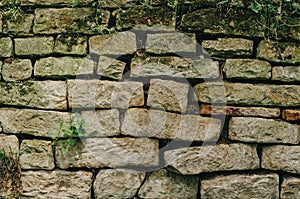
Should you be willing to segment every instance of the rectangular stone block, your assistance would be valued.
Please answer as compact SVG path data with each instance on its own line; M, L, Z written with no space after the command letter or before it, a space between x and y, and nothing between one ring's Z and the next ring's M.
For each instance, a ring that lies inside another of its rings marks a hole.
M22 19L18 20L17 22L10 20L6 20L3 25L3 31L5 34L14 35L28 35L30 32L32 26L33 18L34 20L34 15L32 14L24 14L23 16L22 14Z
M300 80L300 66L276 66L272 68L272 80L274 80L286 82L299 82Z
M299 121L300 119L300 110L292 110L286 109L288 110L284 110L283 113L283 119L287 120L288 121Z
M274 170L281 170L292 173L299 174L300 174L300 146L293 146L279 145L275 145L273 146L267 146L263 148L262 156L262 160L261 167L265 169Z
M170 169L176 172L180 173L184 175L192 175L202 173L218 171L243 170L250 170L255 169L259 167L259 158L258 158L255 145L237 144L218 144L220 145L197 147L193 147L183 148L167 151L164 153L165 165Z
M252 174L250 175L235 175L217 176L210 179L205 180L201 181L201 198L212 198L216 199L233 198L266 198L279 199L279 192L278 188L279 184L279 176L276 174Z
M28 81L24 82L11 82L13 83L0 82L0 93L2 94L0 97L0 103L6 105L11 105L28 107L48 109L65 110L67 109L67 102L66 98L67 94L67 87L65 82L61 81Z
M194 91L196 95L196 99L203 103L226 103L230 105L238 105L240 106L245 105L268 106L300 106L300 85L284 85L262 84L237 83L217 82L208 82L206 83L202 83L194 86Z
M134 106L144 106L144 101L143 84L139 82L118 82L98 80L68 80L68 100L70 108L81 108L85 107L94 108L92 107L101 108L126 108Z
M48 55L52 53L53 52L54 42L54 38L52 37L33 37L29 38L18 38L14 39L15 45L15 51L16 55L25 56L35 56L35 55L39 56Z
M9 37L2 37L4 38L0 38L0 57L11 57L13 54L13 46L12 39Z
M300 126L298 125L288 123L284 121L273 119L269 119L249 117L232 117L229 122L229 139L241 141L246 142L269 143L275 143L298 144L300 141Z
M83 36L72 37L72 36L59 35L56 39L55 42L54 49L54 53L56 53L68 55L86 55L87 53L87 37Z
M116 80L121 80L123 76L124 68L125 70L126 63L122 61L120 61L116 59L105 56L100 56L99 61L97 68L97 74L102 76L110 78Z
M60 145L56 146L56 156L57 166L62 169L73 168L71 167L79 168L83 167L88 168L113 167L146 166L158 166L159 161L158 154L158 141L145 138L136 139L134 138L88 138L79 143L78 143L73 147L69 149L68 153L64 154L61 151Z
M300 198L300 178L294 177L285 177L282 183L281 188L281 199L293 199Z
M22 180L22 188L23 190L20 196L20 199L31 198L41 199L48 198L56 199L65 198L74 198L89 199L91 194L92 174L91 172L81 171L69 171L55 170L53 171L26 171L22 173L21 182Z
M213 118L203 117L195 115L182 115L155 110L152 110L132 108L127 110L122 124L121 130L123 134L128 135L142 137L153 137L163 139L176 139L190 141L208 141L217 140L219 136L221 129L221 121L217 119Z
M2 154L3 152L6 157L9 157L16 160L18 159L19 151L19 142L17 137L13 135L8 135L0 134L0 151ZM1 163L3 159L1 157L0 162ZM0 198L1 196L1 190L0 192ZM1 166L2 164L0 164Z
M8 62L4 62L2 68L2 77L4 81L16 81L25 80L30 78L32 74L32 68L33 70L32 64L30 59L12 59Z
M74 4L74 0L20 0L22 6L35 6L39 5L40 6L73 6ZM79 5L88 5L89 2L90 4L90 0L78 0Z

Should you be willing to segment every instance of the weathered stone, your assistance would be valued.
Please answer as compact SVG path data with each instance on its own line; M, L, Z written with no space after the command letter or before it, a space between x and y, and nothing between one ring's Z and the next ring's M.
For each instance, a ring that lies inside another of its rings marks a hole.
M300 80L300 66L287 66L283 67L281 66L277 66L272 68L272 80L277 80L285 82L299 82Z
M176 17L175 11L174 13L169 7L164 6L154 7L150 8L143 5L139 5L141 6L136 6L132 7L125 11L118 13L116 20L116 26L118 30L131 29L138 29L154 31L174 31L175 29Z
M240 57L251 56L252 54L253 45L253 41L245 39L235 38L219 38L216 40L204 40L202 43L202 47L207 51L210 56L225 57Z
M54 164L54 160L52 148L51 141L33 140L23 140L20 147L20 160L19 158L20 164L22 169L41 169L50 170L54 169L55 165Z
M99 35L90 37L89 42L89 52L92 54L104 55L107 54L117 55L128 54L133 54L136 50L137 49L136 44L136 37L134 33L133 32L125 31L127 32L122 32L117 34L109 35Z
M61 152L61 148L58 143L58 145L56 148L56 158L57 166L62 169L70 168L74 167L78 168L85 167L89 168L112 167L139 166L158 166L159 159L158 158L158 141L145 138L136 139L132 138L86 138L82 144L78 143L74 147L70 148L68 153L64 154Z
M131 64L131 72L130 77L144 77L167 76L192 79L215 78L219 78L219 69L218 62L215 62L210 59L192 59L176 57L151 57L143 58L137 57L132 59Z
M165 199L169 198L176 199L181 199L183 198L188 199L192 199L196 198L198 189L198 176L184 176L169 172L165 169L161 169L150 174L150 175L140 189L138 195L142 198L156 198Z
M15 21L7 20L3 25L3 32L7 34L20 35L26 35L30 33L30 31L32 24L34 16L33 14L24 14L21 19L16 22Z
M261 164L262 168L273 170L281 170L293 173L300 174L300 146L292 146L276 145L274 146L267 146L263 148L262 157L262 162Z
M100 56L99 63L97 67L97 74L102 76L111 78L117 80L121 80L123 75L124 70L126 65L126 63L106 56Z
M295 63L300 63L300 48L299 44L295 43L286 43L270 42L268 41L264 40L259 43L259 45L257 49L257 57L260 58L274 62Z
M17 159L19 154L19 142L17 137L13 135L8 135L0 134L0 152L4 153L6 157L11 157L9 158ZM0 162L1 164L2 159L1 157ZM1 197L1 192L0 195Z
M0 94L1 92L0 101L1 104L10 105L30 107L47 109L66 110L67 108L67 99L66 101L67 92L66 83L62 81L27 81L25 82L14 82L8 83L4 82L0 82Z
M143 84L138 82L118 82L98 80L68 80L68 97L69 107L72 108L92 107L101 108L126 108L134 106L143 106L144 104Z
M50 77L69 76L73 76L87 74L93 74L94 63L95 62L91 60L86 58L63 57L58 58L54 57L50 57L46 58L43 58L36 61L34 68L34 75L38 77Z
M272 118L281 116L280 115L280 109L278 108L274 108L254 107L244 107L224 106L214 106L206 104L202 104L201 107L200 114L207 115L222 115L241 116L245 116L264 117L268 118L270 117Z
M2 76L4 81L13 81L24 80L30 78L32 73L32 67L31 60L27 59L13 59L9 61L11 62L4 62L2 68Z
M207 117L203 117L195 115L182 115L155 110L152 110L132 108L127 110L125 114L124 120L121 127L122 133L126 135L146 137L153 137L165 139L177 139L189 141L198 141L217 140L221 129L221 121L217 119Z
M294 125L280 120L259 118L249 117L232 117L229 122L229 139L241 141L246 142L271 143L277 143L298 144L300 141L300 128L298 125Z
M72 0L20 0L22 6L38 6L36 5L43 6L72 6L76 5L73 3L76 1ZM90 0L78 0L78 4L81 5L88 5L90 2Z
M300 120L300 110L291 110L287 109L289 110L284 110L283 113L283 119L287 120L288 121L296 121Z
M63 8L59 9L47 8L40 9L35 9L35 17L33 29L33 32L37 34L49 34L72 33L76 33L91 34L100 32L106 27L109 20L110 13L107 11L103 11L103 19L100 24L97 24L93 15L93 9L89 8Z
M183 148L167 151L164 154L165 162L169 169L173 170L184 175L196 174L200 173L209 172L219 171L242 170L248 170L255 169L259 167L259 159L256 152L256 145L234 144L218 144L220 145L197 147L193 147Z
M8 37L2 37L4 38L0 38L0 57L11 57L13 54L13 46L12 39Z
M184 112L186 112L187 108L188 97L189 85L185 83L180 83L173 81L164 80L156 79L152 79L150 82L150 86L148 94L147 105L148 106L156 107L159 108L163 107L165 109L169 111Z
M135 196L145 177L145 173L124 169L110 169L106 170L100 170L100 171L96 177L94 184L94 190L95 198L97 199L108 198L113 199L128 198L132 198Z
M195 93L200 102L207 103L222 103L242 105L254 105L277 106L275 105L284 106L300 106L300 86L296 85L282 85L260 84L250 84L218 82L208 82L196 85L194 88Z
M6 133L21 134L28 134L36 136L51 137L58 137L63 136L63 133L58 131L59 127L59 120L63 121L65 125L70 122L70 114L65 112L44 111L42 110L22 109L4 108L0 108L0 122L4 132Z
M285 177L283 181L281 187L281 199L293 199L300 198L300 180L299 178L291 177Z
M249 79L262 80L266 80L271 79L271 65L267 62L254 59L227 59L223 68L224 75L225 79Z
M115 109L110 109L112 110L106 110L88 111L84 111L81 113L83 118L85 122L84 124L84 128L87 132L87 136L115 136L120 134L120 129L119 131L120 126L119 115L119 111Z
M278 188L279 184L279 176L276 174L254 174L250 175L238 175L218 176L211 179L201 181L201 198L212 198L216 199L233 198L268 198L279 199L279 192Z
M58 199L65 198L74 198L89 199L91 194L92 174L91 172L79 171L69 171L55 170L53 171L27 171L22 173L21 182L22 180L22 188L23 190L20 196L20 199L31 198L43 199L46 198Z
M14 39L15 43L15 53L18 55L31 55L29 56L39 55L39 56L51 54L53 52L54 38L52 37L34 37L30 38L20 38Z
M73 37L69 36L59 35L55 41L54 51L55 53L71 55L86 55L87 53L87 37Z

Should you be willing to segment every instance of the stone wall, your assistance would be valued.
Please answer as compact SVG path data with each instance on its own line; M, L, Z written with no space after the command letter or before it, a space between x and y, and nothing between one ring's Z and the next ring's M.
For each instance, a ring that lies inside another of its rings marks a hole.
M300 198L300 36L299 15L300 5L298 1L274 0L269 4L275 7L274 13L266 18L263 10L255 13L251 1L173 0L160 1L116 0L101 1L83 0L21 0L12 6L12 0L1 0L0 10L21 9L24 13L16 21L4 13L0 19L0 148L1 178L8 180L0 185L0 198L125 198L194 198ZM86 135L72 142L65 134L64 130L76 127L74 123L75 113L80 113ZM65 140L70 141L67 151L63 151ZM15 161L19 166L7 163ZM272 28L276 22L281 24Z

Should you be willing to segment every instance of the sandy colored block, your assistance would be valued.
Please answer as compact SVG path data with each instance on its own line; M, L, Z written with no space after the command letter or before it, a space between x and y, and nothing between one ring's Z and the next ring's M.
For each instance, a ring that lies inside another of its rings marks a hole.
M4 81L16 81L25 80L30 78L32 74L32 68L33 70L32 64L30 59L13 59L8 62L4 62L2 68L2 77Z
M54 52L55 53L71 55L86 55L87 53L87 37L83 36L72 37L72 36L59 35L55 41Z
M286 67L280 66L276 66L272 68L272 80L276 80L286 82L299 82L300 80L300 66L284 66Z
M51 54L53 52L54 42L54 38L52 37L42 37L41 36L37 37L19 38L14 39L15 45L15 51L16 55L23 56L42 56Z
M4 25L3 26L3 32L10 35L26 35L30 33L30 31L34 17L34 15L32 14L24 14L23 16L22 14L22 19L18 20L17 22L9 20L5 21Z
M106 77L111 78L115 80L121 80L123 76L124 68L125 70L126 63L113 58L112 58L105 56L100 56L99 62L97 68L97 74Z
M283 180L281 187L281 199L295 199L300 198L300 178L292 177L285 177Z
M13 54L13 46L12 39L9 37L2 37L4 38L0 38L0 57L11 57Z

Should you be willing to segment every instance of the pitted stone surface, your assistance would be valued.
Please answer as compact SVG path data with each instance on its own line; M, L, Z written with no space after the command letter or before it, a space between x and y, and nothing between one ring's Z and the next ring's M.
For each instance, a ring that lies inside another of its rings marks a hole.
M14 39L15 45L15 52L17 55L24 56L35 56L33 55L39 56L48 55L52 53L53 52L54 42L54 38L52 37L31 37L27 38L18 38Z
M54 52L55 53L71 55L83 55L87 54L87 37L83 36L81 37L79 36L75 38L70 36L59 35L55 41Z
M97 74L98 74L105 77L111 78L115 80L121 80L123 76L124 68L125 70L126 63L113 58L112 58L105 56L100 56L99 63L97 67Z
M300 66L284 66L286 67L281 66L277 66L272 68L272 80L276 80L286 82L299 82L300 80Z
M11 57L13 53L13 46L12 39L9 37L4 37L0 38L0 57Z
M3 32L7 34L18 35L26 35L30 34L30 31L34 17L34 15L32 14L24 14L21 19L16 22L9 20L6 21L3 26Z
M14 81L25 80L30 78L32 74L32 68L33 70L32 64L30 59L14 59L10 61L12 62L4 62L2 68L2 77L4 81Z
M283 199L300 198L300 179L295 177L285 177L282 183L281 188L281 199Z

